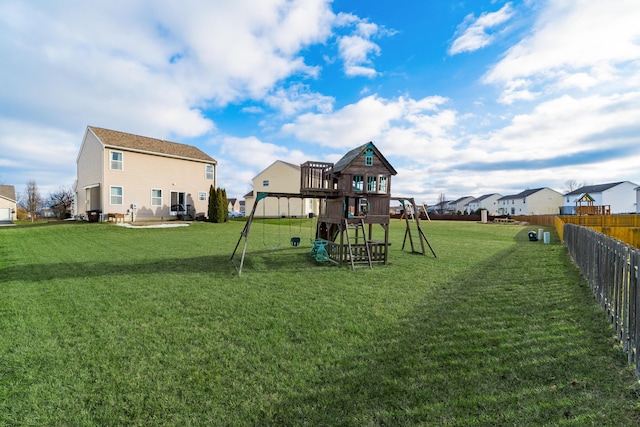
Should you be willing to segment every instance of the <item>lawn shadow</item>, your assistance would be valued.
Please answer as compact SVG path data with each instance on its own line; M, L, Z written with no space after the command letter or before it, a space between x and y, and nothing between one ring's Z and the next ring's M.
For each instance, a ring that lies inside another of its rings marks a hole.
M2 269L2 274L0 278L0 283L5 283L15 280L35 282L57 279L92 278L104 276L110 276L142 274L149 274L202 273L207 273L227 275L236 271L227 256L202 256L190 258L166 258L149 261L139 261L128 263L121 260L115 261L104 260L99 262L69 262L47 263L13 266Z
M37 282L55 279L91 278L95 277L142 274L209 273L219 276L237 275L237 269L240 263L241 251L237 252L232 261L230 255L215 255L186 258L180 257L164 258L145 261L135 260L128 262L119 258L113 261L106 259L98 262L92 261L78 261L32 264L7 267L1 270L0 283L5 283L15 280ZM247 253L244 260L243 273L269 271L294 271L316 267L306 248L295 249L286 247L284 249L252 251Z
M585 283L576 286L575 268L559 245L528 242L527 229L516 235L513 246L496 254L491 260L473 266L436 289L426 284L424 298L416 303L412 311L400 318L395 328L380 331L367 344L339 360L329 360L301 390L293 391L287 401L266 412L264 424L275 425L553 425L571 420L580 424L580 420L608 425L611 419L602 419L604 410L611 412L611 401L619 402L621 412L625 407L624 390L611 390L609 385L625 366L623 358L607 339L609 330Z

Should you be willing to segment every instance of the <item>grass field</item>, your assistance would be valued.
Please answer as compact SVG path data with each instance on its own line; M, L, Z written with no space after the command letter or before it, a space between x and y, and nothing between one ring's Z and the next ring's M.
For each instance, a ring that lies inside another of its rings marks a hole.
M402 252L403 222L392 222L390 264L356 271L316 263L308 256L309 246L289 247L289 236L298 234L306 244L311 228L284 219L253 223L243 274L239 278L230 257L245 222L234 220L227 224L194 223L180 228L131 229L108 224L71 223L0 228L0 426L29 425L56 426L164 425L453 426L563 425L628 426L640 424L640 388L614 339L610 325L556 237L549 245L528 241L527 232L538 227L444 222L423 223L438 258Z

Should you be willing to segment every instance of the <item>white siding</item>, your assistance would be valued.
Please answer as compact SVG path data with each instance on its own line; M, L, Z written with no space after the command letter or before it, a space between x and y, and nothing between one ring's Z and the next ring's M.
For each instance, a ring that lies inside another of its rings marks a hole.
M211 184L215 187L215 181L205 179L205 167L208 163L134 152L123 150L123 170L108 170L109 156L104 156L103 167L105 171L104 188L108 189L112 186L123 186L124 199L122 205L111 205L108 191L103 191L103 212L108 213L126 213L132 205L136 205L135 215L136 220L167 220L171 218L169 213L171 201L170 196L172 191L186 193L186 204L192 206L195 210L196 215L207 215L208 202L198 200L198 192L205 192L208 196ZM162 189L162 202L160 206L152 205L152 189Z
M255 202L255 196L258 192L285 193L291 193L295 194L300 193L300 168L282 161L278 160L257 175L253 180L254 197L246 197L245 202L245 213L249 215ZM285 216L306 217L311 212L318 213L318 201L314 200L310 202L308 199L294 198L287 199L285 198L268 197L260 201L253 216L258 217L272 217Z
M611 214L633 213L636 212L636 207L634 204L634 191L637 186L637 184L627 181L598 194L601 198L594 197L596 200L595 205L609 205L611 209Z
M77 169L76 204L77 214L84 214L87 210L96 209L100 209L103 204L103 199L99 194L105 192L104 186L92 192L97 196L97 200L88 200L88 192L86 188L98 186L102 183L103 175L103 148L102 144L95 136L92 132L87 129L77 160Z

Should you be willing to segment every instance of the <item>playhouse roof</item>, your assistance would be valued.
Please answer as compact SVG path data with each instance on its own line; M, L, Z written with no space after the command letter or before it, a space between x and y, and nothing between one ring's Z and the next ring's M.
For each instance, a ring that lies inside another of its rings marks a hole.
M371 148L382 161L386 168L390 171L391 175L396 175L397 173L393 167L386 159L372 142L367 143L353 149L347 153L334 165L333 169L334 173L339 173L343 171L354 160L367 149Z

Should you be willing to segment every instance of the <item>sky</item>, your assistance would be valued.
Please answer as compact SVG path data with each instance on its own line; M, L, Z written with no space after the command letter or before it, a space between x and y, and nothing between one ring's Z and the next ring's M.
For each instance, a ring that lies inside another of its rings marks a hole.
M218 161L218 186L225 188L228 196L241 198L252 189L251 179L278 159L297 164L310 160L334 163L353 148L372 141L399 173L392 179L392 194L435 205L443 194L447 200L493 193L508 195L543 186L565 193L569 184L599 184L622 181L640 182L640 4L637 0L429 0L332 0L195 0L25 1L0 0L0 183L13 185L22 194L28 181L35 180L42 195L74 186L77 155L88 125L194 145Z

